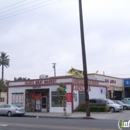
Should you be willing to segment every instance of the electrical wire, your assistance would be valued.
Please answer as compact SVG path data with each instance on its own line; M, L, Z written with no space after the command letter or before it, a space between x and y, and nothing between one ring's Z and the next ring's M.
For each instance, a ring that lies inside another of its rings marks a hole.
M27 5L31 3L33 3L39 0L35 0L35 1L30 2L16 7L3 11L0 12L1 13L7 12L11 10L13 10L20 7Z
M24 13L34 10L38 9L39 8L40 8L54 4L59 2L63 0L58 0L58 1L50 3L51 4L42 5L44 6L39 6L39 7L28 10L18 13L11 15L6 17L0 18L0 20L6 19L10 17L11 17Z
M0 17L5 17L16 12L17 12L28 9L32 7L34 7L38 5L40 5L49 1L52 1L50 0L46 0L48 1L41 2L41 3L30 6L19 10L17 10L14 12L9 13L4 15L0 15ZM36 1L37 1L38 0L36 0Z
M2 10L9 7L14 6L18 4L26 1L27 0L23 0L23 1L10 5L2 8L0 8L0 10Z

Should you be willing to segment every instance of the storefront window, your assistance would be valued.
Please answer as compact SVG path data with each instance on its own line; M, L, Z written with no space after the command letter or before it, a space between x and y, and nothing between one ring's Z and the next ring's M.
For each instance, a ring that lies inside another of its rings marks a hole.
M23 93L12 93L12 103L10 104L15 105L19 107L23 107Z
M59 104L58 101L58 92L54 91L52 93L52 107L63 107L63 104Z

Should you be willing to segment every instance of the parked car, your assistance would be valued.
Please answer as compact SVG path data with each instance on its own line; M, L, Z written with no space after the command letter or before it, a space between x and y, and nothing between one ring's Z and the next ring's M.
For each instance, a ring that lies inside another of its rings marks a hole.
M25 113L24 107L23 109L21 106L21 108L14 105L4 104L6 105L1 105L0 108L0 115L5 115L9 116L18 115L24 115Z
M90 105L99 106L105 106L103 105L107 103L108 107L111 112L119 111L123 110L123 106L120 105L109 99L105 99L95 98L94 99L90 99L90 101L89 99Z
M130 98L125 98L121 100L122 102L126 104L130 104Z
M123 106L123 110L129 110L130 109L130 105L128 104L126 104L121 101L117 100L113 100L114 102L118 104Z

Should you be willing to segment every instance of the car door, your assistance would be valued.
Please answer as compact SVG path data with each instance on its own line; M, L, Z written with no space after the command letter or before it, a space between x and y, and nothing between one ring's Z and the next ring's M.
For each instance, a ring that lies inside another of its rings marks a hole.
M4 105L1 105L0 108L0 114L2 115L4 112Z
M3 114L6 115L7 115L8 111L10 111L11 107L11 106L7 104L8 105L4 105Z

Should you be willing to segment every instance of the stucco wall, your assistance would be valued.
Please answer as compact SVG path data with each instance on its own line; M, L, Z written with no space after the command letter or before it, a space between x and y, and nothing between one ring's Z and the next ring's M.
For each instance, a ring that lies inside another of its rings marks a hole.
M7 102L7 92L1 92L1 97L4 97L4 102L0 102L0 105L6 104Z

